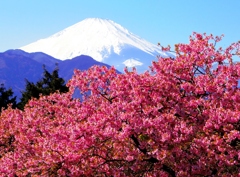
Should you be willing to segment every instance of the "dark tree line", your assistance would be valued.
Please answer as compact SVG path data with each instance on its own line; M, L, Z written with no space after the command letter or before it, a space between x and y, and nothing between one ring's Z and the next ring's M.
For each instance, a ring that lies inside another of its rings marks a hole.
M17 108L23 110L25 105L26 105L31 98L39 98L41 93L41 95L49 95L54 92L58 91L61 93L68 92L68 87L67 87L63 78L59 77L58 71L59 71L58 67L55 68L52 73L46 70L45 66L43 66L43 77L39 81L35 83L31 82L26 79L26 84L25 91L22 92L22 97L20 98L20 102L17 103L16 99L16 95L14 98L13 94L14 94L11 88L7 89L5 88L4 84L1 84L0 91L0 110L5 109L11 104L12 108Z
M0 89L0 113L2 109L6 109L10 103L11 105L12 103L12 107L15 108L16 108L17 105L16 100L16 95L14 98L13 93L13 92L11 88L7 89L5 88L4 84L1 84Z

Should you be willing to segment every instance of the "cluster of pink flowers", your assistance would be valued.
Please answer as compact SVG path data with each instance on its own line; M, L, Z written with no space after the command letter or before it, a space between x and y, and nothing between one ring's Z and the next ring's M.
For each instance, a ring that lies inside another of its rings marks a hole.
M76 70L72 78L68 83L69 93L55 93L49 96L42 96L38 99L32 99L25 107L24 111L9 108L1 112L0 119L0 176L133 176L238 176L240 172L240 89L238 85L240 78L240 63L232 63L233 55L239 53L240 43L234 43L226 49L216 49L216 43L220 41L222 37L216 37L194 33L189 44L179 44L175 46L176 58L161 58L150 67L151 70L139 75L135 70L130 71L126 69L124 74L118 74L114 68L110 68L95 66L86 71ZM73 99L72 95L77 87L82 95L81 99Z

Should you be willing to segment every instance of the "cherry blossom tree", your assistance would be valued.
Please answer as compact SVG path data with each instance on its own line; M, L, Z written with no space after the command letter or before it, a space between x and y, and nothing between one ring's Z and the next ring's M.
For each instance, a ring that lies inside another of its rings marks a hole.
M149 71L139 75L135 69L131 71L125 70L124 74L118 74L114 68L110 68L95 66L86 71L75 70L74 75L67 85L69 89L69 93L54 93L48 96L42 96L38 99L33 99L25 106L24 111L8 108L1 113L0 120L0 175L5 176L123 176L238 176L240 172L240 91L238 84L240 77L240 64L232 61L233 55L238 56L240 49L240 43L234 43L225 49L216 47L221 38L210 35L193 33L188 44L179 44L175 45L176 58L165 58L159 57L159 61L153 63ZM82 95L82 99L73 99L72 95L77 87ZM169 46L163 49L170 50Z

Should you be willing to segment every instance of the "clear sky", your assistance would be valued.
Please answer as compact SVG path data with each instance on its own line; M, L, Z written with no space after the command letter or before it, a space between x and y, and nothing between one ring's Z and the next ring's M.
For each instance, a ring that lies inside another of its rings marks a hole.
M30 43L34 42L39 39L47 37L86 18L97 17L112 20L126 28L133 33L141 37L154 44L159 42L163 45L173 45L177 43L187 43L189 38L193 31L203 33L218 35L224 34L225 36L221 44L224 48L232 42L240 41L240 0L0 0L0 52L10 49L19 48Z

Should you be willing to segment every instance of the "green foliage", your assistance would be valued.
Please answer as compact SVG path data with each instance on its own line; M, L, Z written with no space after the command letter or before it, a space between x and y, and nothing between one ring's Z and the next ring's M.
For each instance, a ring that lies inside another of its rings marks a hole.
M34 83L27 80L26 81L26 88L24 92L22 92L22 96L21 100L18 104L18 108L22 110L24 109L24 107L31 98L37 98L37 100L40 96L41 95L50 95L50 94L55 92L58 91L61 93L63 93L68 92L68 88L65 83L64 79L59 77L58 72L59 70L57 66L52 73L49 73L46 69L44 65L43 67L44 71L43 74L43 78L40 80L35 84Z
M15 108L16 106L16 97L17 96L13 97L13 92L11 88L7 90L6 89L4 86L4 84L1 84L0 89L0 113L3 107L4 109L8 107L9 104L12 104L12 108Z

